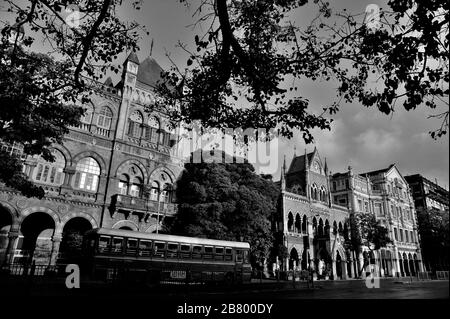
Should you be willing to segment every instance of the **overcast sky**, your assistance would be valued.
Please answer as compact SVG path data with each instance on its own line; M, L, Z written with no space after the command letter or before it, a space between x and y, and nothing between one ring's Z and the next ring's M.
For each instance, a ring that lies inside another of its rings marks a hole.
M387 117L376 109L368 109L356 103L342 105L340 112L333 116L332 131L315 131L315 144L306 145L298 133L290 140L280 140L278 150L273 150L271 154L277 163L276 167L281 167L283 157L286 156L288 166L294 154L294 146L298 155L303 154L305 147L311 152L316 145L322 158L327 158L329 169L333 172L344 172L350 164L356 173L388 167L391 163L395 163L404 175L419 173L434 181L436 177L440 185L449 188L449 140L448 135L436 141L428 135L429 131L437 128L438 122L426 118L431 114L431 110L423 108L408 112L398 105L394 114ZM185 67L186 55L177 45L178 41L192 45L195 34L201 34L200 29L194 30L189 26L196 20L192 16L194 8L186 8L177 0L145 0L141 11L125 11L124 14L147 26L151 36L144 37L140 45L142 50L137 54L141 60L150 54L150 42L154 41L152 56L166 69L171 65L165 53L170 53L172 59L181 67ZM300 93L310 99L310 104L318 108L331 102L335 96L335 88L328 84L302 81ZM364 12L368 4L378 2L365 0L357 1L333 1L333 7L346 8L350 11ZM314 15L306 8L295 18L296 22L306 21ZM279 180L280 170L275 171L261 168L256 165L259 172L272 173L275 180ZM118 63L122 64L124 55Z
M434 181L436 177L440 186L449 186L449 140L448 136L435 141L427 133L436 128L438 123L427 118L431 111L425 108L407 112L399 104L394 115L386 116L374 108L370 109L356 104L344 104L334 119L331 131L315 130L316 145L323 160L326 156L329 168L333 172L344 172L350 164L356 173L383 168L395 162L404 175L419 173ZM193 23L192 11L179 4L179 1L154 0L145 2L142 12L135 16L138 21L142 21L149 27L150 37L154 39L153 56L165 67L170 65L165 55L166 51L170 52L173 59L181 66L185 65L185 55L176 46L177 42L192 43L194 35L200 33L187 26ZM309 97L312 105L321 105L329 103L335 95L334 87L321 83L303 82L301 92ZM292 140L280 140L276 158L280 167L285 154L289 165L294 153L294 145L297 150L297 155L303 154L305 147L312 152L314 145L306 145L298 133ZM332 5L363 13L367 5L376 1L336 1ZM142 46L140 57L148 55L151 40L147 40ZM273 174L275 180L279 180L280 170L267 172ZM312 15L306 10L297 19L303 19ZM264 172L263 167L259 172Z

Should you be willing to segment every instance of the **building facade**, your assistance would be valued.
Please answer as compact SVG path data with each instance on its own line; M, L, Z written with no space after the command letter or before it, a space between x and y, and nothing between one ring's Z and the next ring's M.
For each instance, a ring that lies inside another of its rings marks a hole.
M284 161L280 183L281 191L280 207L276 223L276 232L282 234L283 244L287 248L288 256L283 263L284 270L299 269L297 270L315 269L318 277L325 277L346 279L355 276L355 265L353 256L347 252L343 245L345 238L349 235L348 220L349 212L347 207L332 203L330 195L330 178L326 162L321 159L318 151L314 148L314 151L300 156L294 156L287 170Z
M56 160L52 163L46 162L37 156L24 158L24 173L33 181L45 189L46 194L43 199L27 198L10 189L0 186L0 264L24 261L53 265L59 260L63 260L74 234L80 234L94 227L122 228L145 232L159 232L163 218L169 218L176 213L174 185L183 168L184 162L177 154L179 127L169 119L163 109L157 108L149 114L145 110L146 106L155 104L156 98L154 89L162 69L153 58L148 57L141 64L136 54L132 52L125 61L121 81L114 86L110 78L96 86L90 105L83 105L86 110L79 127L72 127L61 145L55 145L52 150ZM21 154L20 145L2 145L8 152Z
M436 228L440 228L445 231L445 222L448 226L449 214L449 191L419 174L404 176L409 184L413 197L418 218L419 230L423 252L423 258L425 267L430 271L435 270L440 270L444 271L449 269L449 250L448 243L443 242L442 237L434 235L430 226L432 225Z
M367 263L376 265L379 269L381 276L402 276L416 275L419 271L423 271L422 257L418 232L417 217L409 185L396 166L392 164L387 168L356 175L350 166L346 173L333 174L331 180L332 199L335 204L346 205L350 214L357 214L362 212L374 214L377 220L388 229L389 237L392 243L377 251L372 251L364 248L363 254L359 256L360 265Z
M288 169L284 162L280 182L281 194L280 207L276 221L276 232L281 233L284 245L287 249L288 256L283 263L284 270L296 269L301 270L312 267L320 277L324 274L335 279L355 278L366 273L360 271L368 265L373 265L373 269L382 277L396 276L401 277L414 275L423 270L422 257L415 208L408 184L394 164L385 169L355 175L351 167L344 173L330 174L327 163L321 159L316 148L313 152L294 157ZM362 252L355 252L346 247L345 242L350 236L350 215L365 212L374 214L379 222L388 229L389 237L392 241L388 246L374 251L365 246Z

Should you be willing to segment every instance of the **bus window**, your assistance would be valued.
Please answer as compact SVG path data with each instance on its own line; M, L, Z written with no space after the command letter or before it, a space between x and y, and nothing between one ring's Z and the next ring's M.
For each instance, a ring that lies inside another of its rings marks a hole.
M213 247L211 246L205 246L204 248L204 252L205 252L203 256L204 259L212 259L213 255Z
M180 246L180 254L182 258L190 258L190 245L182 244Z
M147 240L140 240L139 245L139 255L142 256L147 257L151 255L152 247L152 242Z
M178 244L176 243L168 243L167 246L167 257L170 258L177 258L178 256Z
M165 246L166 246L164 242L155 242L154 245L154 256L160 257L164 258L165 254Z
M244 261L245 263L249 263L249 253L246 249L244 252Z
M224 248L222 247L215 247L215 254L214 259L217 260L223 260L224 258L223 253L224 255Z
M201 259L202 257L202 246L194 245L192 248L192 258L197 259Z
M119 254L123 253L122 252L123 238L119 237L113 237L112 246L112 253Z
M232 261L232 249L230 248L225 248L225 261Z
M132 238L128 238L127 241L127 246L126 254L129 255L133 256L136 255L137 251L137 239Z
M236 250L236 262L242 262L243 260L243 251L241 250Z
M106 236L100 236L98 242L98 253L102 254L103 253L108 253L109 251L110 237Z

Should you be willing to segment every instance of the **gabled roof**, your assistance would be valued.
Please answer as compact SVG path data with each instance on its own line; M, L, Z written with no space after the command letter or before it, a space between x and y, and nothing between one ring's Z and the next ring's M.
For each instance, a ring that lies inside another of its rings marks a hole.
M287 174L292 173L303 171L305 170L305 155L301 155L294 158L291 163L287 172ZM310 163L313 158L314 154L314 152L312 152L306 155L308 159L308 163Z
M151 57L148 57L140 64L137 76L137 81L150 86L155 87L158 81L161 80L161 73L163 70L161 66L156 62L156 60Z
M360 175L364 176L367 175L371 176L381 174L379 173L384 173L392 169L395 165L396 164L391 164L389 167L382 169L371 171L359 174Z

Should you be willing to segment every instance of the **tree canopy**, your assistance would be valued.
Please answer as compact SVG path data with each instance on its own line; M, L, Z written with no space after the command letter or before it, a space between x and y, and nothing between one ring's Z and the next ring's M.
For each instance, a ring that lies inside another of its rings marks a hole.
M187 163L183 172L177 183L176 193L179 204L178 213L166 227L170 232L175 234L225 240L246 241L251 244L251 261L254 266L264 258L269 256L269 252L273 244L273 237L271 228L273 215L275 212L279 191L271 180L255 174L253 166L247 163L238 164L206 163L195 164Z
M137 49L138 32L139 26L135 22L128 23L117 14L117 7L121 4L121 0L71 1L36 0L21 2L6 0L4 7L12 20L1 25L0 54L0 75L0 142L8 144L17 143L25 155L38 155L49 161L54 161L50 148L53 143L61 143L70 126L76 126L84 112L83 103L87 103L94 88L92 84L108 71L120 71L113 62L122 51ZM0 156L0 165L8 168L0 174L0 180L8 186L20 190L24 195L41 197L45 194L42 189L34 186L21 171L21 162L17 155L2 149ZM33 52L35 42L43 41L51 50L44 54ZM139 1L132 1L131 5L138 8Z
M444 211L435 209L429 209L427 210L418 210L417 215L420 238L423 251L424 259L430 262L432 264L426 266L430 267L431 266L433 270L445 270L445 265L448 265L450 257L449 250L450 252L450 230L449 215L448 211Z
M363 247L367 247L370 251L377 250L393 242L389 237L389 232L387 228L381 224L379 220L378 221L373 213L363 212L359 212L357 213L352 213L349 218L351 235L345 242L345 246L351 250L358 252L361 252ZM362 272L363 268L359 271Z
M291 137L294 130L300 129L306 142L313 141L312 128L330 129L331 119L324 115L337 113L341 102L357 102L367 107L374 106L387 115L394 111L397 104L401 103L407 111L423 106L434 110L438 105L444 108L443 112L431 115L440 119L443 125L431 132L432 138L446 134L448 127L448 114L449 75L448 71L449 17L449 3L445 0L388 1L385 9L375 6L373 14L334 10L328 1L316 0L204 0L199 4L186 0L179 1L189 6L198 5L196 12L202 32L195 36L196 51L189 50L187 45L180 44L190 55L186 68L176 66L165 74L166 79L184 90L168 90L162 86L160 90L170 102L179 102L180 110L173 110L173 116L188 123L194 120L200 121L204 127L228 128L278 128L281 135ZM322 105L319 111L310 105L310 98L307 92L301 92L301 81L305 79L330 82L336 87L336 100L329 105ZM316 14L308 25L299 25L298 14L302 9Z

